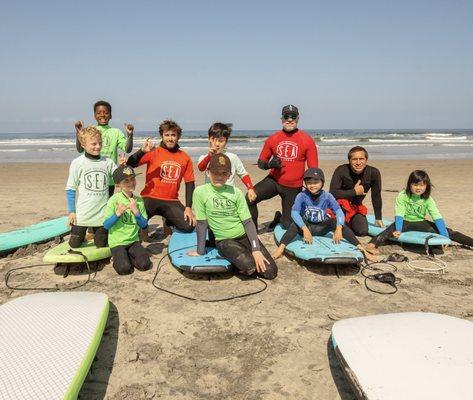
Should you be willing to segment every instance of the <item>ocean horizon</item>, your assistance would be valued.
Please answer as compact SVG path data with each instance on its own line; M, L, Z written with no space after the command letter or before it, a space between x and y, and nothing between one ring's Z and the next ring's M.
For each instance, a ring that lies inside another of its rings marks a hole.
M313 137L317 145L320 160L345 160L348 151L352 146L360 145L366 148L371 159L433 159L456 158L468 159L473 158L473 129L335 129L307 129L306 132ZM41 132L37 133L0 133L0 163L27 162L48 162L67 163L77 156L75 145L75 136L73 132L62 133ZM267 137L272 134L274 130L234 130L227 146L228 150L239 155L242 160L256 160ZM188 130L183 132L179 145L195 160L201 155L206 153L208 149L207 130ZM157 131L136 131L134 137L134 152L148 136L158 142Z

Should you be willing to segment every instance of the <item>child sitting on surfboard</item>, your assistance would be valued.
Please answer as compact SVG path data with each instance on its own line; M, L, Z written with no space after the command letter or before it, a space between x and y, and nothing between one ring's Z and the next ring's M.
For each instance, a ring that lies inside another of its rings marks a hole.
M333 231L333 242L337 244L341 241L342 237L355 246L364 253L366 258L371 261L378 261L378 258L366 251L349 227L344 224L345 216L340 206L335 199L333 195L322 190L325 180L323 171L319 168L308 168L303 175L303 182L305 189L297 195L291 211L291 216L293 221L282 237L279 246L273 254L274 259L281 257L286 246L296 237L298 233L302 234L304 243L312 244L313 240L313 236L323 236L329 232ZM332 218L333 212L335 213L336 219Z
M113 179L117 187L122 190L115 194L108 200L103 225L108 231L108 242L113 258L113 266L118 274L123 275L132 273L135 267L139 270L148 270L152 268L152 263L146 249L140 244L139 237L139 229L145 229L148 224L147 216L143 200L142 198L133 194L136 187L136 175L133 169L126 165L120 165L113 173Z
M402 232L411 231L430 232L439 234L461 244L473 247L473 238L467 236L459 232L447 228L444 220L438 209L434 200L431 196L432 184L427 172L420 170L415 170L409 176L405 189L400 192L397 197L395 203L395 222L389 226L380 234L371 240L367 247L376 247L393 237L398 238ZM427 214L432 218L433 222L426 219Z
M246 170L238 155L227 151L226 148L228 141L232 131L230 124L225 124L217 121L216 123L212 124L208 131L209 149L208 153L205 155L201 155L198 160L198 169L204 173L207 169L210 159L213 154L223 153L231 160L231 174L226 183L228 185L234 186L234 179L236 173L248 190L247 194L250 201L256 200L256 194L253 188L253 184L249 174ZM207 175L205 177L205 183L209 183L210 181Z
M97 128L102 135L102 144L101 155L111 158L114 163L118 165L118 148L127 153L131 152L133 145L133 139L134 125L127 123L124 124L125 130L127 134L126 137L120 129L111 127L110 128L109 123L112 118L112 107L110 103L102 100L96 102L93 107L94 117L97 123ZM83 149L79 140L78 135L83 126L82 120L75 123L76 135L76 145L77 151L81 153ZM110 186L109 196L111 197L114 192L114 186Z
M220 153L211 155L207 168L207 172L210 182L196 188L193 194L193 204L196 215L197 251L187 252L191 257L205 254L207 227L211 229L215 235L216 247L222 256L232 263L241 274L250 275L257 273L268 279L274 279L277 275L277 266L268 251L259 240L254 222L252 220L244 195L240 189L226 183L232 172L231 160L224 154Z
M71 227L71 232L69 244L72 249L80 247L85 237L87 228L91 227L94 234L94 243L96 247L107 247L107 232L102 224L109 193L109 186L113 185L112 174L116 167L115 163L109 158L101 156L102 138L100 131L95 126L89 126L79 131L78 138L85 152L71 162L66 188L67 206L69 214L68 223Z

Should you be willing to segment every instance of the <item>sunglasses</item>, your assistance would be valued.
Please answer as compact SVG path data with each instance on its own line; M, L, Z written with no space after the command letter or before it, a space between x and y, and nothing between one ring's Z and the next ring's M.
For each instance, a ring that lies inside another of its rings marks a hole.
M291 120L296 120L298 116L294 114L286 114L288 115L283 115L282 118L283 119L287 121L288 120L293 119Z

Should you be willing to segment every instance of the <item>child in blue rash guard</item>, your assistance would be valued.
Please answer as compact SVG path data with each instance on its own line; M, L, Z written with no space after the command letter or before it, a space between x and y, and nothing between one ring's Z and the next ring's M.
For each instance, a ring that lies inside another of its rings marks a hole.
M103 224L109 233L108 240L111 250L113 258L113 266L118 274L123 275L132 273L134 268L142 271L152 269L152 264L148 252L139 242L139 229L145 229L148 224L147 216L143 200L142 198L133 194L136 187L135 171L130 167L125 165L120 165L113 173L114 182L121 191L112 196L108 202Z
M318 168L310 168L303 174L303 180L305 188L302 192L297 195L291 211L292 223L281 239L279 246L273 254L274 259L281 257L286 246L296 237L298 233L302 233L304 242L311 244L313 240L313 236L323 236L330 231L334 231L333 238L333 243L339 243L342 238L344 238L364 253L366 258L371 261L378 261L378 258L367 252L358 240L351 229L344 224L345 215L333 195L322 190L325 180L324 174L322 170ZM329 209L335 212L336 219L330 218Z

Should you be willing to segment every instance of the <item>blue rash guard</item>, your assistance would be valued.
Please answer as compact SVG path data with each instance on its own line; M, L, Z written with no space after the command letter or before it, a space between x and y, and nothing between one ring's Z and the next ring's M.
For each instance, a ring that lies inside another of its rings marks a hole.
M337 225L344 225L345 216L340 206L332 194L329 193L322 190L314 196L307 190L305 189L297 195L293 206L291 210L291 217L299 228L303 228L306 221L312 224L319 223L331 218L327 213L327 209L331 209L336 215Z

